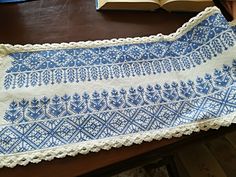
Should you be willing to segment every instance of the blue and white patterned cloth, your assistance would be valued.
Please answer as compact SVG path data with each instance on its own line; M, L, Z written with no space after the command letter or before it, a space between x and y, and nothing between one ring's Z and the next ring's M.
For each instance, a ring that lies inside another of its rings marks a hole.
M108 149L155 139L168 138L211 128L217 128L230 125L236 116L236 27L231 27L216 7L210 7L188 22L176 32L167 36L159 35L141 38L111 40L62 44L54 44L15 46L4 44L0 46L0 75L0 167L6 166L13 167L18 164L25 165L30 162L38 162L42 160L50 160L56 157L63 157L67 155L85 154L91 151L95 152L101 149Z

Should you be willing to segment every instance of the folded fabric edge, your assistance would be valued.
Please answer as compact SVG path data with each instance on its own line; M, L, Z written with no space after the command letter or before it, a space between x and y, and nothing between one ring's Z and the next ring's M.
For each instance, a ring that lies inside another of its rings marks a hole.
M133 134L123 135L115 137L89 141L75 144L67 145L62 147L46 149L39 151L33 151L26 153L19 153L11 155L0 155L0 168L4 167L8 167L12 168L18 165L26 165L31 162L32 163L38 163L43 160L49 161L55 158L62 158L66 156L74 156L80 154L86 154L90 152L97 152L101 150L108 150L112 148L118 148L122 146L130 146L134 144L140 144L143 142L150 142L154 140L160 140L164 138L180 137L184 135L189 135L193 133L193 132L206 131L210 129L218 129L222 126L229 126L233 123L236 118L236 113L232 113L223 117L200 121L179 126L174 128L170 128L150 131L146 132L141 132Z
M229 23L230 26L236 26L236 19L230 22Z
M122 38L121 38L105 40L85 41L64 43L59 43L31 44L27 44L23 45L15 44L17 45L5 44L0 44L0 57L4 56L10 53L19 52L41 51L44 50L66 49L77 48L87 48L105 46L110 46L128 44L133 44L149 42L157 42L163 40L170 41L175 40L191 29L191 28L199 23L207 17L211 15L216 12L220 12L220 11L217 7L213 6L214 7L208 7L203 11L199 13L194 17L193 17L187 22L182 25L182 27L178 28L175 32L168 35L164 35L160 33L156 35L152 35L147 37Z

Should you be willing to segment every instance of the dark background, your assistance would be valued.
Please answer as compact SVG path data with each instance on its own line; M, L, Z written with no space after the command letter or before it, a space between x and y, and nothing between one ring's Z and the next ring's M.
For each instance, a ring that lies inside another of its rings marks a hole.
M154 12L126 11L107 11L99 12L95 10L95 0L39 0L16 4L0 4L0 43L21 44L25 44L29 43L34 44L39 43L68 42L86 40L108 39L124 37L131 37L153 35L159 33L168 34L174 32L192 17L196 15L195 13L170 13L163 10L158 10ZM138 155L144 154L153 150L158 151L164 154L171 149L181 146L185 143L190 143L209 136L215 136L224 132L233 130L236 128L231 126L230 128L222 128L218 131L211 131L194 134L190 136L184 136L180 138L164 139L160 141L153 141L150 143L144 143L140 145L134 145L130 147L124 147L107 151L101 151L97 153L91 153L87 155L78 155L75 157L67 157L62 159L58 159L48 162L44 161L38 164L30 164L26 166L18 166L12 169L8 168L4 168L0 169L0 176L3 177L56 177L68 177L77 176L129 159Z
M162 10L158 10L154 12L126 11L95 11L95 0L38 0L36 1L30 1L25 3L13 4L0 4L0 43L23 44L30 43L34 44L39 43L68 42L86 40L107 39L125 37L131 37L151 35L159 33L168 34L175 31L184 23L189 20L189 18L196 14L190 13L169 13Z

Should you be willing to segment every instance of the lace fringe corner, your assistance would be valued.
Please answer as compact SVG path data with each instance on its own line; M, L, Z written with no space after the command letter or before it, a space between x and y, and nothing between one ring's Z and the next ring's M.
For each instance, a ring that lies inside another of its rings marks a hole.
M152 131L126 135L122 135L114 138L108 138L100 140L96 140L69 145L57 148L48 149L36 152L35 151L26 153L21 153L8 155L0 155L0 168L4 167L8 167L12 168L18 165L26 165L31 162L32 163L38 163L43 160L48 161L52 160L55 158L62 158L66 156L75 156L78 154L86 154L90 152L97 152L101 150L108 150L112 148L118 148L122 146L130 146L134 144L140 144L143 142L150 142L154 140L160 140L164 138L169 139L173 137L180 137L184 135L189 135L193 133L193 132L206 131L210 129L217 129L223 126L230 126L233 122L236 117L235 113L223 117L215 119L196 122L179 126L178 127L161 130L156 130Z
M229 23L230 26L236 26L236 19L230 22Z
M106 40L84 41L77 42L63 43L54 43L48 44L50 43L40 44L30 44L22 45L0 44L0 57L15 52L21 52L34 51L60 49L81 48L87 48L103 46L119 45L126 44L134 44L146 42L157 42L162 40L173 41L171 40L176 40L178 38L187 31L189 30L195 25L199 23L207 17L216 12L221 12L218 8L214 6L215 7L208 7L203 11L201 12L196 16L192 18L187 22L180 27L177 31L168 35L164 35L160 33L156 35L153 35L146 37L122 38Z
M0 44L0 62L1 62L2 57L6 56L7 54L12 53L8 50L8 48L6 47L6 45L3 44ZM0 63L1 64L1 63Z

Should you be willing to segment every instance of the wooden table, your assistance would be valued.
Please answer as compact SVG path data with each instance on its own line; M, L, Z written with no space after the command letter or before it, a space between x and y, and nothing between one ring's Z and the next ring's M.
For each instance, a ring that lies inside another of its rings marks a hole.
M95 4L94 0L39 0L20 4L16 4L0 5L0 43L23 44L32 43L30 44L41 43L66 42L86 40L109 39L123 37L130 37L151 35L159 33L168 34L174 31L196 14L190 13L169 13L162 10L158 10L154 12L149 12L107 11L99 12L95 10ZM38 164L30 164L25 167L19 166L12 169L8 168L0 169L0 177L48 177L67 177L78 176L131 158L151 151L168 150L176 147L188 142L195 141L202 137L211 136L227 131L235 130L235 125L228 128L223 128L219 131L212 131L186 136L180 138L164 139L160 141L154 141L150 143L144 143L140 145L135 145L128 147L124 147L107 151L101 151L97 153L91 153L87 155L78 155L75 157L67 157L62 159L58 159L48 162L42 162Z
M147 12L113 11L99 12L95 10L95 0L38 0L16 5L15 4L5 5L0 5L0 43L24 44L29 43L41 43L64 42L87 40L107 39L123 37L129 37L142 36L160 33L168 34L175 31L179 27L191 17L195 14L185 14L187 13L172 14L159 10L156 12Z

